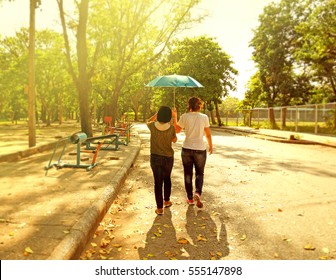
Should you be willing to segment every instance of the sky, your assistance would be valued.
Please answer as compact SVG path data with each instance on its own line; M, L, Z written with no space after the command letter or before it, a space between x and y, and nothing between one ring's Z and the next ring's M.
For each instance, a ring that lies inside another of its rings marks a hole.
M244 97L245 87L249 79L255 72L254 64L251 59L252 55L252 49L248 47L250 41L253 35L252 30L258 26L258 17L263 12L263 8L272 2L277 2L280 0L203 0L201 4L194 10L197 12L204 12L208 14L207 18L200 23L196 25L191 29L187 31L187 35L192 37L194 36L207 35L216 39L223 51L231 56L235 67L239 73L237 77L237 90L229 95L243 100ZM29 27L29 0L16 0L7 4L5 0L0 6L0 33L2 36L11 36L22 27ZM51 28L53 27L60 32L58 10L56 0L42 0L42 6L36 11L36 29ZM64 4L69 4L73 0L68 0Z

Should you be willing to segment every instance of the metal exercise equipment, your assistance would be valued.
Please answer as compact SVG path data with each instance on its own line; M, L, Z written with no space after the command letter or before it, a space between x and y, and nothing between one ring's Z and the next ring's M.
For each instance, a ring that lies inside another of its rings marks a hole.
M46 173L45 175L47 175L48 170L54 166L58 169L63 168L84 168L88 171L95 167L97 165L96 161L98 153L102 146L104 142L98 142L96 147L92 150L81 150L81 145L88 139L86 134L82 132L78 132L70 136L59 140L56 144L51 157L49 161L49 164L45 167ZM63 163L61 159L64 153L66 147L69 143L73 144L77 144L76 162L75 164ZM89 153L93 154L93 158L90 164L81 164L81 153ZM60 144L63 144L63 147L57 161L53 163L52 162L57 149ZM93 138L88 138L91 140Z
M120 145L119 138L119 134L109 134L107 135L100 136L96 137L93 137L87 138L85 142L83 143L86 145L86 149L89 150L94 150L98 147L95 145L100 145L102 142L103 146L101 146L100 150L115 150L113 151L119 150L119 143Z
M128 122L124 121L118 123L117 126L113 126L112 123L112 117L110 116L105 116L104 119L102 129L102 135L118 135L118 145L128 145L130 141L131 133L131 129L132 125L127 121Z

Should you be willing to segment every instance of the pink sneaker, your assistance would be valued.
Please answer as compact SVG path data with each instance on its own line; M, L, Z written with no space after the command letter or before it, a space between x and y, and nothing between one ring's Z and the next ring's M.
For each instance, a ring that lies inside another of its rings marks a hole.
M197 193L195 193L194 198L194 199L196 202L196 206L199 208L203 208L203 203L201 201L201 196Z
M192 205L194 205L194 200L192 199L189 200L187 197L187 204Z

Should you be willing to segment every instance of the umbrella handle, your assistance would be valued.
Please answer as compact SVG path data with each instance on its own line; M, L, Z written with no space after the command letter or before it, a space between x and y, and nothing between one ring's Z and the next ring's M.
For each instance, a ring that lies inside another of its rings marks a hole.
M173 94L174 102L174 108L176 108L175 103L175 86L174 88L174 96Z

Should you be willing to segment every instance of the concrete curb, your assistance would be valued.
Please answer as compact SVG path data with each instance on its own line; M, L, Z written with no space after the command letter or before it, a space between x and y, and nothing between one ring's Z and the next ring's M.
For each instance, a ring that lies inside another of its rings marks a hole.
M132 146L134 146L129 156L121 167L105 188L103 192L92 205L83 215L73 227L70 232L58 245L47 259L50 260L63 260L78 259L83 250L90 238L94 233L100 222L106 214L127 176L130 169L134 163L140 151L140 139L138 135L134 135L132 141Z
M230 133L240 135L247 136L251 134L253 135L257 135L259 139L276 142L283 143L295 144L312 145L319 145L329 147L336 148L336 146L334 145L316 141L297 139L293 140L278 136L265 134L250 130L246 131L233 128L225 127L213 127L211 128L225 130Z
M0 162L13 162L18 160L22 158L28 157L37 153L38 153L50 150L54 148L57 142L60 142L60 144L64 141L66 141L66 139L61 140L63 139L57 141L29 148L25 150L20 151L7 154L3 155L0 155Z

